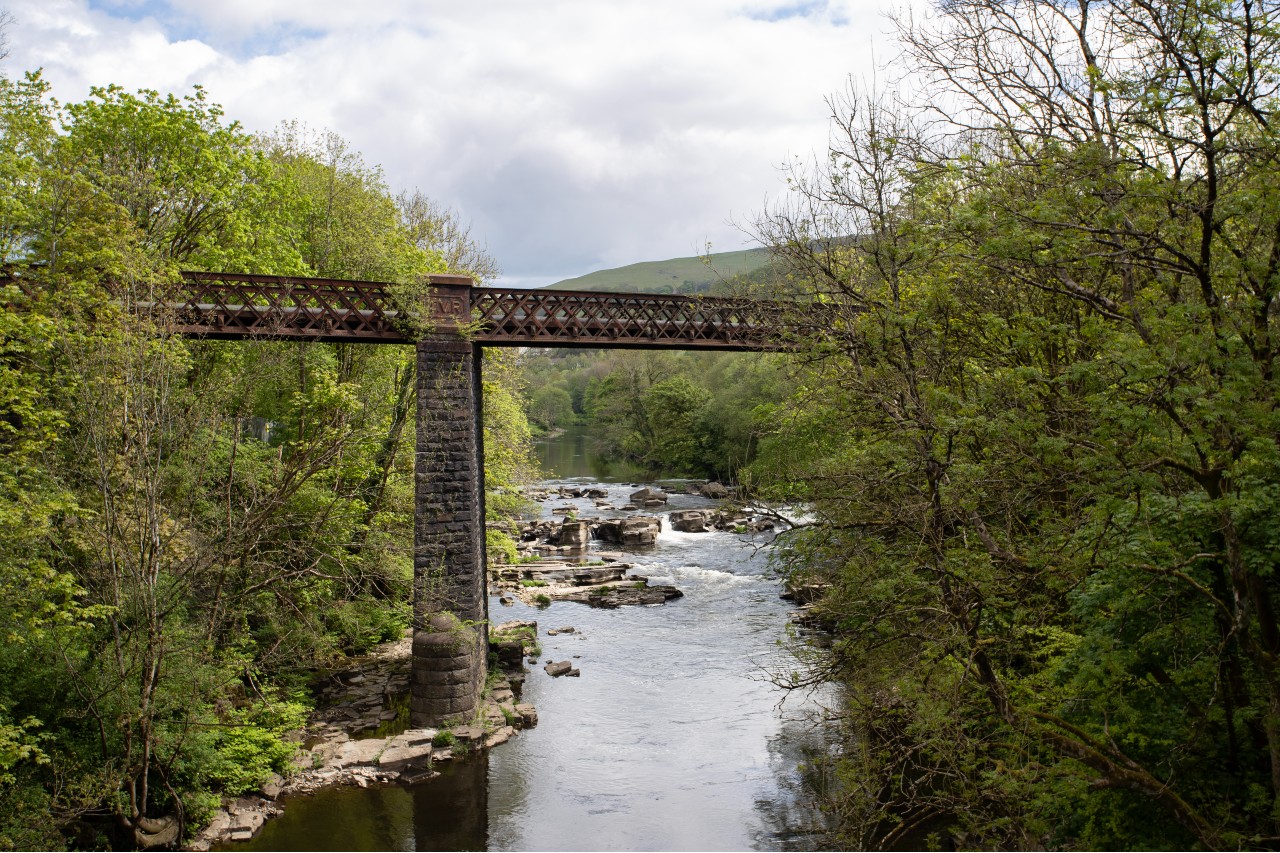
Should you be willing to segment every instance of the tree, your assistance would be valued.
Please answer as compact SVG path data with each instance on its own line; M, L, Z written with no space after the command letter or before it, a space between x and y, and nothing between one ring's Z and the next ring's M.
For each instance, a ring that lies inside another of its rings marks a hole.
M905 62L927 76L918 112L856 96L832 102L838 130L827 161L794 175L795 201L764 216L758 227L807 294L822 303L824 323L795 397L764 452L778 495L814 499L819 522L790 538L789 565L832 583L826 606L840 636L831 669L809 674L849 680L857 746L846 757L858 770L842 807L861 845L886 845L948 827L976 844L1201 844L1273 843L1278 800L1272 545L1259 520L1270 513L1275 477L1273 310L1280 205L1275 197L1276 9L1257 3L999 3L977 0L943 5L932 20L902 22ZM1112 829L1160 813L1179 827L1136 839Z
M574 416L572 397L564 387L557 385L547 385L535 391L530 406L530 417L544 429L555 429L571 423Z
M198 91L185 98L98 88L87 102L58 107L38 74L0 82L0 251L20 270L5 282L0 310L0 609L6 640L0 647L0 846L59 846L62 832L81 816L111 816L125 845L169 843L228 796L239 795L286 766L294 748L280 737L306 714L308 672L401 633L408 623L412 560L413 461L403 436L413 409L413 357L409 348L186 341L165 308L179 268L192 266L381 279L411 289L442 268L443 249L410 234L382 177L335 137L253 139ZM518 476L530 452L513 371L498 371L490 397L515 406L487 430L495 475ZM501 481L491 510L511 513L510 481Z
M463 222L459 213L434 201L419 190L401 192L395 197L402 223L407 230L413 243L421 248L439 252L443 255L445 269L452 273L468 275L481 285L490 283L502 273L495 258L471 236L470 226Z

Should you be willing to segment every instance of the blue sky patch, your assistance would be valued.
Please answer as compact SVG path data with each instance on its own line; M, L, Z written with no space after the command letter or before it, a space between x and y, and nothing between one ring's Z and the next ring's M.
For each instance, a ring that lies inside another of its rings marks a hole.
M150 19L159 24L165 34L171 41L194 40L202 42L235 59L245 59L257 56L280 53L293 45L322 37L325 31L316 28L279 23L235 34L206 26L194 15L173 8L168 0L86 0L90 9L118 19L139 22Z
M826 0L809 0L805 2L799 2L763 10L755 11L748 14L751 19L772 22L780 21L792 18L800 18L809 17L817 13L824 13L829 9Z

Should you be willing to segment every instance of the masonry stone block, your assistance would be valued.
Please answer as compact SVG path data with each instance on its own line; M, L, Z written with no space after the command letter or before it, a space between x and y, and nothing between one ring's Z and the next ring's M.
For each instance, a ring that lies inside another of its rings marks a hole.
M446 716L465 715L478 707L485 677L487 597L484 548L483 459L478 347L461 340L426 339L417 348L417 425L415 451L414 666L411 713L414 726L435 726ZM435 617L449 613L453 620Z

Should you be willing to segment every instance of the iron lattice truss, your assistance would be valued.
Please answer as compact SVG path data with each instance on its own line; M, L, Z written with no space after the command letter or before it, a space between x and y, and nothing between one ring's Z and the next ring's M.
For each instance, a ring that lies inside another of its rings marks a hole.
M473 339L484 344L543 347L608 347L753 350L778 348L783 308L775 303L723 298L495 288L476 288L471 292L472 320L479 325Z
M183 287L165 301L173 312L181 332L193 336L222 339L271 338L382 343L404 343L408 340L398 331L398 315L389 285L377 282L202 272L183 272Z
M779 303L723 298L473 287L465 276L432 276L429 300L432 330L447 335L462 334L476 343L492 346L673 348L688 349L757 350L782 349L783 306ZM197 272L187 272L182 291L166 301L184 334L212 338L274 338L381 343L409 343L405 324L396 307L391 284L374 282Z

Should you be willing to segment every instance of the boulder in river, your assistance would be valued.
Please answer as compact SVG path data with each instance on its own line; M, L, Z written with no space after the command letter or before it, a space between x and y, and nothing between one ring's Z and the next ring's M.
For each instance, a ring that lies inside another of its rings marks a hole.
M678 510L670 513L668 517L673 530L683 532L704 532L709 531L712 513L705 510Z
M661 528L661 519L651 516L637 516L623 520L621 527L621 544L626 545L653 545L656 541Z
M649 487L644 487L628 496L631 504L648 506L650 501L656 501L660 504L665 504L668 499L668 495L660 490L656 490Z
M573 669L571 661L566 660L564 661L547 663L544 667L544 671L551 676L556 677L570 674Z
M655 516L637 516L626 519L606 519L599 522L595 529L596 537L604 542L628 546L646 546L654 544L661 529L661 520Z
M721 500L730 497L729 489L722 484L717 482L709 482L702 485L696 492L706 498Z
M588 522L575 520L564 520L557 534L556 544L562 546L586 548L590 540L590 526Z

